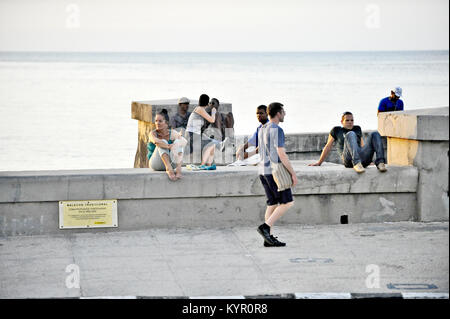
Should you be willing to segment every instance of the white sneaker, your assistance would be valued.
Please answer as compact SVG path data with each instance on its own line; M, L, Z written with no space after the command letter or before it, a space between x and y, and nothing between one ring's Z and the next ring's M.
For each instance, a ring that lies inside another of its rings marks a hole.
M362 173L366 170L365 169L362 165L363 164L359 163L353 166L354 170L358 173Z

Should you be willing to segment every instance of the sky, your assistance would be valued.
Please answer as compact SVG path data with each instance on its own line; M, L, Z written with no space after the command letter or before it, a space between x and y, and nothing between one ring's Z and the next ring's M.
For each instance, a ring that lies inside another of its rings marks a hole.
M146 51L150 52L173 51L178 52L197 51L333 51L402 50L449 50L449 0L259 0L99 0L0 0L0 51Z

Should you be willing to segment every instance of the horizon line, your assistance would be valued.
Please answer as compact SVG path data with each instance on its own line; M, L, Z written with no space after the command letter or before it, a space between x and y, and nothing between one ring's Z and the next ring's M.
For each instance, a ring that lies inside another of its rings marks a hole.
M48 50L4 50L0 49L0 53L338 53L359 52L363 53L374 52L429 52L431 51L436 52L448 52L450 49L415 49L387 50L301 50L269 51L252 51L248 50L244 51L179 51L172 50L164 51L133 51L129 50L125 51L102 51L98 50L84 51L70 51Z

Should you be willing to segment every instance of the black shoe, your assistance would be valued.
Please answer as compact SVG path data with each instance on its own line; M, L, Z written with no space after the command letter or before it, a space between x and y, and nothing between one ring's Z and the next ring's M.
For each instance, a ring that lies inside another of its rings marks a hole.
M274 245L274 243L271 237L270 232L270 226L264 223L257 228L258 233L263 237L265 242L270 245Z
M277 240L277 237L275 237L272 235L270 235L272 240L274 243L275 244L271 245L267 243L264 240L264 247L282 247L286 246L286 243L281 242Z

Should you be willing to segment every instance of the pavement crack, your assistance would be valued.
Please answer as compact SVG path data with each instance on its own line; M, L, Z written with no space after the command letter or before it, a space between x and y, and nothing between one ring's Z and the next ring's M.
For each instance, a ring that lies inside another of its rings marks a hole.
M245 255L250 257L252 262L257 270L262 279L268 282L272 290L276 290L276 286L268 276L265 276L263 269L260 266L255 259L252 253L244 246L239 238L236 234L233 228L229 230L235 238L237 241L242 250L244 251Z
M346 249L348 249L353 257L356 258L356 254L353 251L345 242L337 233L335 229L332 229L333 234L334 234L343 245Z
M160 242L159 242L157 234L154 234L154 238L158 247L158 252L159 254L166 264L169 270L175 279L176 284L182 292L183 296L186 296L186 293L181 284L179 283L179 279L177 275L171 266L169 261L167 257L164 255L162 247Z

